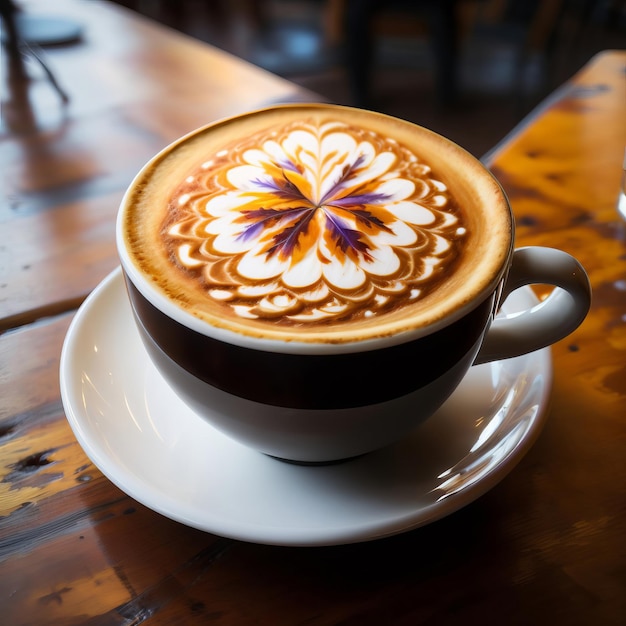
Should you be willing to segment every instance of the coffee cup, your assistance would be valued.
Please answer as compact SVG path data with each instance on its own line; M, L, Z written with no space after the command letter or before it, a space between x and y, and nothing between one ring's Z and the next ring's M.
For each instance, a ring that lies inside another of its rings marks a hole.
M255 450L284 460L306 463L326 463L363 455L400 439L433 414L453 392L472 365L519 356L566 338L584 320L590 305L589 279L578 261L564 251L541 247L514 248L514 219L504 191L490 172L476 159L453 142L423 127L379 113L335 105L281 105L218 121L178 139L149 161L134 179L121 202L116 229L117 246L135 321L147 353L166 381L186 404L219 431ZM501 304L512 291L530 283L556 286L546 299L511 318L498 316Z

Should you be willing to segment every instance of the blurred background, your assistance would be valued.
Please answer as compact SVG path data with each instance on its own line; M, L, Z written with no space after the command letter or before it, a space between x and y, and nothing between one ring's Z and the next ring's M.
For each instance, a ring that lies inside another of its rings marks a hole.
M312 90L333 102L366 107L419 123L449 137L479 157L493 147L544 97L573 75L599 50L626 48L626 0L112 0L200 40L205 41Z

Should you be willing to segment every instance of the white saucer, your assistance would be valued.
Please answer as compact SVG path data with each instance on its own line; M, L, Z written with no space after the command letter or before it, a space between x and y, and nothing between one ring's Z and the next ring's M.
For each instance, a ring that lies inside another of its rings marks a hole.
M220 434L179 401L148 360L132 319L120 269L109 275L84 302L68 330L61 358L60 380L62 398L68 420L82 448L102 473L131 497L159 513L190 526L222 536L259 543L299 546L328 545L372 540L417 528L458 510L489 490L515 466L537 438L545 417L552 376L550 349L545 349L523 357L474 367L444 408L404 440L389 447L348 462L326 466L301 466L281 462L245 447ZM507 300L507 314L537 302L530 288L522 288Z

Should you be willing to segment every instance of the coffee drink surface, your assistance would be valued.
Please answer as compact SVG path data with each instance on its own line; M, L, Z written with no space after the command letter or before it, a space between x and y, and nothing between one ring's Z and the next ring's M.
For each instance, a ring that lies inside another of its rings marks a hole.
M445 318L449 322L503 277L497 273L512 244L512 226L507 202L498 184L469 154L434 133L400 120L360 110L320 105L278 107L221 122L195 132L166 149L142 171L125 197L124 231L133 264L178 307L214 327L253 337L288 341L344 343L422 329Z

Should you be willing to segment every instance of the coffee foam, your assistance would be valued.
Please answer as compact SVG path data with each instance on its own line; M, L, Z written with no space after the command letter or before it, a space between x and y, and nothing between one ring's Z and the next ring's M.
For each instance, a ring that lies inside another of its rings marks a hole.
M292 340L339 342L402 330L432 322L476 296L472 291L493 280L510 246L511 230L510 216L500 187L469 154L430 132L400 120L358 110L320 105L295 105L257 112L200 130L166 150L143 170L125 200L125 235L134 261L144 274L183 309L215 325L248 334ZM486 263L476 247L489 243L491 260Z

